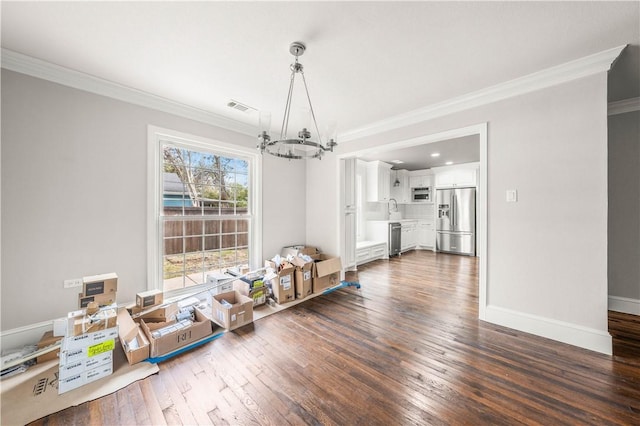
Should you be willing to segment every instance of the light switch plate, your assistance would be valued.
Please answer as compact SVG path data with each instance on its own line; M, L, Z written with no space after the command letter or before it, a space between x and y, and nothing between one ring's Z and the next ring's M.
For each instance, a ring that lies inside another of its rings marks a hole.
M509 202L517 202L517 190L506 190L506 201Z

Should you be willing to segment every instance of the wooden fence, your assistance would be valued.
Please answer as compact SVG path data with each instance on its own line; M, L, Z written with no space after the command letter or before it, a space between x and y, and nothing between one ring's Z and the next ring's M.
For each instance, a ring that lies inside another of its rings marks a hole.
M223 215L241 214L246 213L246 209L242 210L226 209L219 211L215 208L215 215L221 214L220 218L208 219L198 218L202 213L201 208L185 208L177 207L165 207L164 236L164 255L197 252L211 250L222 250L248 246L249 219L241 218L224 217ZM183 215L194 216L193 219L189 218L172 221L167 217ZM208 214L214 213L210 211Z

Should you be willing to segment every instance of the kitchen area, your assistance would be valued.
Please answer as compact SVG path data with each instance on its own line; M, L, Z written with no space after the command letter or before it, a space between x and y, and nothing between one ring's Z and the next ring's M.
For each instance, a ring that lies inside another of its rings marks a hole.
M353 269L360 265L379 259L387 259L414 250L425 250L471 256L476 256L476 211L479 162L475 161L431 167L418 168L421 164L430 165L426 162L406 163L401 160L370 160L361 158L345 160L345 200L351 200L345 207L345 247L353 247L353 259L347 258L347 266ZM430 144L428 157L438 157L443 150L436 144ZM400 159L401 152L389 153L389 158L396 156ZM413 151L408 158L418 159ZM463 141L469 146L473 147L472 141Z

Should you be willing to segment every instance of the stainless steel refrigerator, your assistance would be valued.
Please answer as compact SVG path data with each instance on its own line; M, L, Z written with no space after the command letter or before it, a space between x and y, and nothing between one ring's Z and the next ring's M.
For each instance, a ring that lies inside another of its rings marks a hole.
M457 188L453 189L437 189L436 194L437 217L436 226L436 249L440 252L444 252L475 256L476 250L475 234L476 216L476 192L475 188Z

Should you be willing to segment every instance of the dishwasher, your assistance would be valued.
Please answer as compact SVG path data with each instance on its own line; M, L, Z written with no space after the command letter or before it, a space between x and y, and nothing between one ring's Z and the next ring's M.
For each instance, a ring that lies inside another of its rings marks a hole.
M397 222L389 223L389 239L388 237L389 245L389 257L399 255L401 251L401 223Z

